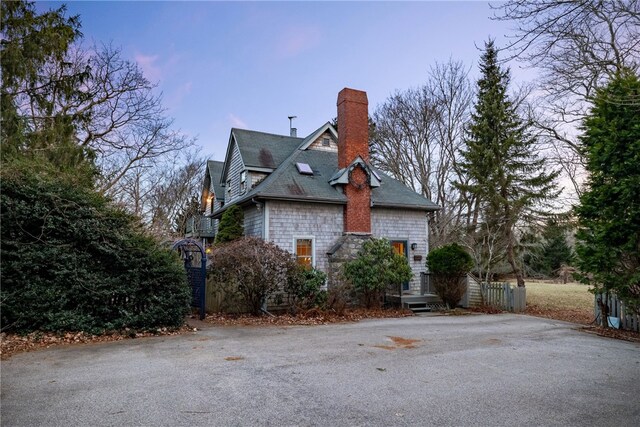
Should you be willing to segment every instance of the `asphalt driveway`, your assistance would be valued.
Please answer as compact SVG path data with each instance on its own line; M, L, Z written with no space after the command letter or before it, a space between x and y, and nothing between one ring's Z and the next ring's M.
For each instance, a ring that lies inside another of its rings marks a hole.
M518 315L473 315L371 320L358 323L310 327L211 327L190 335L130 340L121 342L67 347L17 355L2 363L1 414L3 426L54 426L151 425L174 426L314 425L329 426L360 425L502 425L623 426L640 425L640 345L599 337L575 330L573 324Z

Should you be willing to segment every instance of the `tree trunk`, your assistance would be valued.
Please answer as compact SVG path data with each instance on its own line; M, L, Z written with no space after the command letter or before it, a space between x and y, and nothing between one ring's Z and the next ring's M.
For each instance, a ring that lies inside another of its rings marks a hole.
M508 261L512 268L517 280L517 287L525 287L524 277L522 271L517 262L515 258L514 242L513 233L510 227L508 227L507 236L507 257Z

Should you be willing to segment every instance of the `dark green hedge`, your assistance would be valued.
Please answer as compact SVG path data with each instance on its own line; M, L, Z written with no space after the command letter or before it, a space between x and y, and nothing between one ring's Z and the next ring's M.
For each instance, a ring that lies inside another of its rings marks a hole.
M143 233L137 221L97 193L62 182L56 182L23 174L8 177L3 173L0 198L1 204L1 317L3 330L25 332L37 330L50 331L84 331L95 333L128 327L134 329L147 329L165 326L179 326L188 310L190 294L184 269L175 255Z
M432 276L432 282L436 292L445 303L451 308L455 308L462 298L466 290L466 285L464 278L473 266L473 258L459 245L455 243L432 250L427 257L427 266Z

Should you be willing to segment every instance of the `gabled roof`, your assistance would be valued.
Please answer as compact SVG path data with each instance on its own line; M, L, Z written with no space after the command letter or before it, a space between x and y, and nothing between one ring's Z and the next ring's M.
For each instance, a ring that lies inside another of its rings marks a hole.
M273 199L327 203L346 204L347 199L337 186L332 186L329 181L339 172L337 153L324 151L299 149L293 151L281 164L258 185L232 204L241 204L260 199ZM426 198L410 189L400 182L376 169L370 168L379 179L379 187L372 188L371 198L373 206L428 211L439 210L438 206ZM313 175L300 174L295 163L307 163L313 171ZM216 216L226 209L228 205L217 212Z
M221 176L224 164L223 162L210 160L207 163L207 172L212 183L213 183L214 191L216 198L220 200L224 200L224 190L221 184Z
M301 150L305 150L317 139L323 134L328 131L329 131L336 141L338 140L337 132L330 122L327 122L319 128L304 139L302 143L299 148Z

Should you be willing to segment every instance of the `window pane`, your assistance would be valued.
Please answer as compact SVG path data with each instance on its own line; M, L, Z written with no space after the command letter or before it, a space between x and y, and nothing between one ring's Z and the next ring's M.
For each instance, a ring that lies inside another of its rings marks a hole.
M395 253L401 255L406 256L405 242L401 241L394 241L391 243Z
M296 239L296 257L299 264L305 265L311 267L312 265L312 239Z

